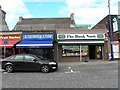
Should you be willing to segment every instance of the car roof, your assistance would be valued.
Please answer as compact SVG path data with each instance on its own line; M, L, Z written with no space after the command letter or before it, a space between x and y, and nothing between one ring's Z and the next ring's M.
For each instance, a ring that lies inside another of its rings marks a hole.
M31 54L14 54L16 55L12 55L8 57L14 56L25 55L35 56L37 55ZM8 58L7 56L6 58Z
M35 55L33 54L15 54L18 55Z
M24 55L36 56L37 55L31 54L14 54L16 55L12 55L5 58L6 60L8 58L17 56L21 55L25 56Z

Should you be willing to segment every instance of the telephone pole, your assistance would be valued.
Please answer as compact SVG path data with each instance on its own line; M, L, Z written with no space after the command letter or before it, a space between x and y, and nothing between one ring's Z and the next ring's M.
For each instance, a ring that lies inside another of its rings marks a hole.
M111 52L111 60L113 60L113 47L112 42L113 38L112 34L113 36L112 25L111 19L110 8L110 0L108 0L108 4L109 14L109 28L110 40Z

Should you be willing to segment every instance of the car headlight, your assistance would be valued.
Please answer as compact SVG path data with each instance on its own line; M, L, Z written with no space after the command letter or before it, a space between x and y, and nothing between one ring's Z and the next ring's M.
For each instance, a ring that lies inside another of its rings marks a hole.
M53 64L56 65L56 63L54 62L49 62L49 64Z

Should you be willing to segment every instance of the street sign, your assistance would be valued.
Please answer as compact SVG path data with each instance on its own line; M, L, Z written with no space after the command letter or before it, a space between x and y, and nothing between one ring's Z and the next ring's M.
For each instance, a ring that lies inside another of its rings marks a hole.
M4 40L4 44L8 44L8 40Z

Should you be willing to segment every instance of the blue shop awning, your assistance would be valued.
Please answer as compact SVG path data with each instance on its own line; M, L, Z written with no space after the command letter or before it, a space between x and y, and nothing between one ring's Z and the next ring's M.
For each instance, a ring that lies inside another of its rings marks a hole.
M53 44L53 41L21 41L20 43L15 46L18 48L52 48Z

